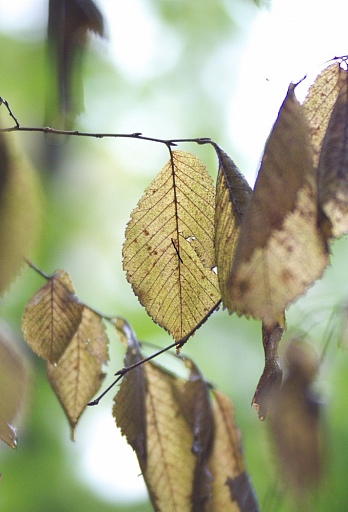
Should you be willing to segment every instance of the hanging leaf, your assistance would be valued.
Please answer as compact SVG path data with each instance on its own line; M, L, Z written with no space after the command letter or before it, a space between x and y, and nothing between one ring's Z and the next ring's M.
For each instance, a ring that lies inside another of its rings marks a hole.
M171 159L147 189L132 213L132 217L126 228L126 238L123 248L123 265L134 291L152 319L172 334L175 340L179 340L193 331L205 320L218 305L220 297L216 273L212 269L214 263L214 190L212 181L206 169L199 159L186 152L174 151Z
M0 296L7 289L19 271L24 262L23 258L31 251L38 235L38 227L41 215L41 199L38 179L34 172L23 159L18 156L14 147L10 144L10 140L5 133L0 133L0 270Z
M16 430L14 426L19 413L25 401L28 389L28 379L27 372L22 360L13 348L14 343L10 333L1 324L0 337L0 405L0 439L15 449L17 445L17 439Z
M285 324L285 317L283 314L278 323L270 328L262 325L262 332L263 344L265 355L265 367L257 387L252 403L256 410L260 419L265 420L268 411L278 392L281 385L283 372L279 362L278 347L284 332Z
M320 420L320 407L318 399L314 394L311 387L318 370L318 359L309 345L299 341L291 341L287 349L286 355L288 374L280 391L274 403L270 409L270 424L276 451L285 486L295 492L298 496L303 497L311 490L319 485L323 470L323 443L324 437Z
M307 125L302 109L294 94L295 85L291 84L265 148L260 170L257 178L253 195L240 234L232 270L228 280L230 299L235 305L238 311L262 320L267 328L275 324L287 305L304 292L321 275L328 262L325 243L317 226L317 190Z
M348 127L347 123L348 111L348 71L339 67L339 74L338 85L339 93L333 108L330 119L322 145L318 169L318 184L319 204L330 222L331 232L333 237L338 237L348 232L348 151L347 147Z
M235 307L226 284L231 271L241 225L252 194L252 190L243 176L230 158L222 149L215 145L219 161L219 170L216 188L215 227L215 244L217 271L220 289L222 297L223 305L228 308L231 313L235 311Z
M245 471L239 434L234 424L232 404L225 396L214 390L215 399L212 405L210 388L193 362L188 359L184 361L190 372L188 380L180 378L150 362L135 368L125 375L115 399L113 414L122 433L136 452L144 479L148 488L150 498L156 512L227 512L258 512L257 502ZM117 319L117 329L123 342L127 342L128 346L125 362L125 367L143 359L137 339L129 324L121 319Z
M333 107L338 95L338 79L340 66L338 61L325 68L317 77L310 88L303 104L305 114L310 127L310 138L313 151L313 164L315 169L317 168L322 144Z
M245 469L240 434L235 424L233 406L230 400L218 390L213 390L214 398L213 407L215 430L212 451L208 464L210 470L213 477L213 483L211 493L211 498L204 512L258 512L259 508L254 490Z
M22 327L25 339L34 352L39 356L47 360L52 364L57 363L69 344L77 329L81 321L82 316L83 306L77 299L70 276L65 271L59 270L52 275L46 284L35 293L26 306L22 322Z
M47 371L49 381L62 406L71 426L73 440L75 433L75 429L80 417L87 405L99 389L105 376L102 372L102 365L108 362L108 340L103 323L100 317L87 308L84 307L81 322L74 336L56 365L47 363Z

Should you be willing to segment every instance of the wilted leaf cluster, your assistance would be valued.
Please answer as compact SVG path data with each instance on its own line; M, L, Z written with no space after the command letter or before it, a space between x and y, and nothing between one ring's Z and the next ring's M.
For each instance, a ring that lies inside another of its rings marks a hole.
M300 491L317 483L322 471L322 439L318 403L310 399L310 388L318 368L297 345L289 354L289 370L283 386L278 347L286 326L285 309L322 275L329 261L330 242L348 231L347 138L348 76L345 58L337 59L318 76L302 106L295 96L296 85L291 83L266 145L253 191L230 157L215 143L210 141L217 155L218 171L216 187L203 163L191 153L173 149L167 140L170 159L146 190L133 211L126 229L123 251L123 266L132 288L152 319L172 335L178 350L221 304L231 312L261 320L265 367L252 402L262 420L269 415L280 464L289 484ZM155 511L257 511L258 505L244 467L239 435L234 422L233 407L228 398L208 385L192 361L187 360L188 379L180 378L152 362L144 363L140 345L129 323L118 318L114 322L120 338L127 348L122 382L114 402L113 412L117 424L136 453ZM68 418L73 432L84 409L99 389L103 379L102 367L108 360L108 343L102 317L77 299L70 277L65 271L57 271L30 299L23 315L23 331L26 340L35 353L47 361L48 378ZM15 237L17 221L14 205L19 199L23 171L17 174L5 140L1 138L0 215L3 219L4 239L15 240L7 251L5 243L0 253L7 279L18 271L21 253L27 250L26 235ZM15 440L6 426L12 423L13 410L1 420L1 437L13 445Z

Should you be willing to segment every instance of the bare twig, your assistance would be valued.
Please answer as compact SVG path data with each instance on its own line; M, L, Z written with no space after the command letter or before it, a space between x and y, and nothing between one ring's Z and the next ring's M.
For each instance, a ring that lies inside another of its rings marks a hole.
M212 143L211 139L206 137L192 138L168 139L164 139L144 136L141 132L127 133L97 133L74 130L68 130L58 129L46 126L47 127L33 127L21 126L17 118L13 113L7 100L0 97L0 107L3 103L7 109L9 114L15 122L15 126L6 128L1 128L0 132L36 132L48 134L97 138L128 138L165 144L169 148L175 146L180 143L196 143L201 145L203 144Z

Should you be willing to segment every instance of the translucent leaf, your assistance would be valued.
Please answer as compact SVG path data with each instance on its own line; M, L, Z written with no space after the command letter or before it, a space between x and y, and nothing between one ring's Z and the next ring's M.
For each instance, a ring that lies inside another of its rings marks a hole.
M315 82L310 88L303 104L305 114L310 126L310 135L313 152L313 163L315 168L317 168L323 139L327 128L332 110L338 94L338 86L339 62L335 62L323 70L316 78Z
M216 306L220 298L216 273L211 269L214 265L214 191L212 180L203 164L193 155L180 151L174 151L173 160L168 162L145 192L134 211L126 230L126 238L123 249L123 265L135 293L153 320L170 332L176 340L183 338L200 325Z
M27 372L22 360L13 348L13 341L10 337L10 333L1 326L0 335L0 433L0 439L14 449L17 445L17 441L16 430L14 426L17 417L25 401L27 392L28 383Z
M213 477L213 483L211 493L211 498L207 505L205 512L258 512L259 508L253 488L245 470L240 434L235 424L233 406L230 400L218 390L213 391L214 396L213 409L215 426L214 441L210 458L208 464Z
M332 112L322 145L318 169L318 184L319 204L330 222L331 232L334 237L338 237L348 232L348 150L347 146L348 128L348 71L339 67L339 78L338 83L339 93Z
M240 312L260 318L268 328L275 324L287 305L304 292L322 273L327 264L326 245L317 226L317 188L306 120L294 93L294 85L290 85L289 89L267 143L251 201L240 234L233 266L228 282L231 300Z
M41 197L38 179L34 171L23 159L19 158L14 148L10 143L5 133L0 133L0 295L6 290L18 273L23 263L23 258L29 254L37 237L39 223L41 215Z
M283 316L276 325L269 328L263 325L262 330L263 344L265 355L265 367L258 384L252 403L256 410L260 419L265 420L269 408L279 390L282 380L283 371L279 363L278 347L284 332L285 324L285 318Z
M288 370L288 374L274 404L270 410L269 418L277 455L285 486L301 496L305 495L319 484L323 469L323 443L324 437L320 420L320 407L319 402L311 387L318 370L318 359L309 345L298 341L292 341L287 348L286 355Z
M22 322L22 327L25 339L29 345L36 354L52 363L56 363L60 358L69 344L81 321L83 307L77 299L70 276L64 271L60 270L51 276L47 283L35 293L26 306Z
M108 341L103 323L99 316L84 307L81 322L73 338L57 364L47 364L48 379L64 410L72 429L72 438L74 438L75 427L87 404L93 397L99 389L105 376L102 372L102 364L108 361Z
M215 146L219 160L219 170L216 189L215 228L215 242L216 260L219 284L222 297L223 305L228 308L230 312L235 311L235 307L228 290L227 283L232 267L235 252L240 231L241 224L250 201L252 190L243 176L233 162L226 153L217 146Z

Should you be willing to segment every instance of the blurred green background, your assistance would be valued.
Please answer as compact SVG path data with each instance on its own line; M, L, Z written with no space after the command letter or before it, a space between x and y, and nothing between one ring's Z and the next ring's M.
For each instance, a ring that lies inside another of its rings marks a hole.
M83 64L85 112L79 117L76 128L85 131L125 133L141 132L145 135L163 138L210 137L225 149L249 179L255 177L256 169L244 169L249 157L241 152L230 135L230 103L235 92L242 52L253 22L266 5L257 5L250 1L171 0L132 1L125 10L122 2L105 1L97 4L107 12L112 2L119 6L118 29L140 23L129 32L138 34L139 39L129 39L133 51L115 62L107 41L92 39ZM48 273L62 267L71 274L77 293L82 300L105 313L123 316L131 323L139 338L163 347L172 341L158 326L154 325L133 295L122 270L121 250L126 223L141 194L168 159L167 150L159 144L128 139L46 138L41 134L19 133L10 135L40 174L45 196L45 215L40 243L35 252L35 263ZM75 443L70 442L68 424L46 380L44 364L32 354L21 339L20 320L26 302L43 281L32 271L25 269L2 302L2 316L16 332L20 349L26 356L32 377L30 397L18 431L19 443L16 451L0 445L0 510L12 512L151 511L131 448L125 447L111 417L112 393L96 407L86 411L77 430ZM264 364L260 324L218 311L186 345L184 352L194 359L206 377L231 397L235 404L237 421L242 433L247 466L264 512L297 510L287 492L277 492L279 481L266 421L260 422L250 403ZM324 357L317 386L323 398L328 461L325 481L316 498L313 510L337 512L348 509L348 495L345 482L348 471L347 429L348 409L348 354L338 348L343 320L342 308L348 296L346 281L347 241L343 239L334 244L331 266L319 282L288 311L289 335L296 327L307 333L320 355L332 330L333 335ZM22 126L44 126L47 84L52 78L54 63L46 61L45 40L46 2L37 1L37 10L43 12L31 29L0 32L0 95L7 100ZM105 387L113 378L113 373L122 366L123 350L110 328L111 356ZM218 169L212 148L186 144L179 147L200 155L214 177ZM0 112L2 126L13 124L2 106ZM148 51L141 68L136 67L137 58ZM111 42L113 37L111 20L105 18ZM146 42L149 31L154 33L151 49ZM253 147L253 128L251 124L249 144ZM336 312L329 326L328 321L334 307ZM134 462L128 471L128 459Z

